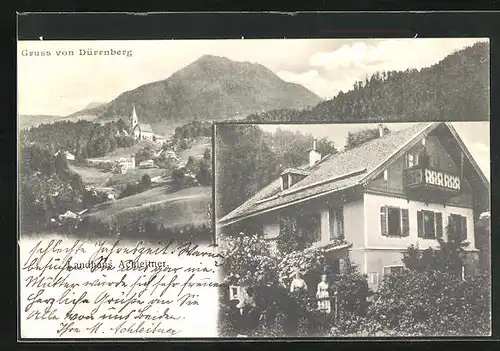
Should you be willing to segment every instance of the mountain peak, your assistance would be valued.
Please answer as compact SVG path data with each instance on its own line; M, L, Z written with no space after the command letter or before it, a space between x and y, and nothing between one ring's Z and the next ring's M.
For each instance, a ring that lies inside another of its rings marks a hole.
M123 93L97 112L99 118L113 119L117 117L125 118L130 115L130 106L135 103L139 119L146 123L156 124L161 122L178 124L187 122L194 119L203 120L218 120L230 118L237 115L243 116L262 111L288 107L299 108L316 105L322 100L313 93L302 86L286 82L280 78L273 72L260 64L244 62L233 61L225 57L206 54L200 57L164 80L143 85L133 90Z
M201 56L195 61L216 61L221 60L232 61L226 57L222 56L218 56L209 54L205 54Z

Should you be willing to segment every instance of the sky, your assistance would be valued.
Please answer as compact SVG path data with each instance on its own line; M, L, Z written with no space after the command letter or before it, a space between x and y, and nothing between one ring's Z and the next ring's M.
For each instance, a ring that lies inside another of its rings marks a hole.
M452 52L486 39L476 38L442 38L430 39L415 38L411 39L280 39L200 40L124 41L18 41L18 114L41 114L65 116L85 108L91 102L109 102L123 92L133 89L143 84L168 78L172 74L205 54L223 56L235 61L244 61L262 64L286 81L301 84L322 98L332 98L342 91L350 90L355 82L378 71L416 69L427 67L438 62ZM109 56L79 55L80 49L101 50L107 49L130 50L131 55ZM57 51L75 50L73 56L57 55Z
M469 151L489 181L490 178L490 122L452 122L452 124ZM319 139L325 137L333 141L337 149L342 149L345 145L348 133L361 130L368 128L377 128L379 124L373 124L298 124L294 125L290 124L280 125L276 124L272 125L259 124L259 127L266 132L274 132L279 128L283 130L289 130L293 132L299 131L303 134L311 134ZM407 128L415 123L384 123L391 131L395 131Z

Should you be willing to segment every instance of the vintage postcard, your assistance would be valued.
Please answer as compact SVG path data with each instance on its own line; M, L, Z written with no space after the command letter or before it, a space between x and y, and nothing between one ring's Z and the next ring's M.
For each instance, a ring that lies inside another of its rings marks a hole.
M59 41L36 40L18 41L18 67L19 339L24 340L59 340L241 337L490 335L491 331L489 217L489 40L482 38L388 39L298 39Z

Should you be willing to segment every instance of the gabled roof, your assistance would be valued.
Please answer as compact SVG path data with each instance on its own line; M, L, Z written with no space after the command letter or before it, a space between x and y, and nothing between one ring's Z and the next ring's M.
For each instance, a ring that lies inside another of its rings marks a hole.
M353 187L357 185L362 185L379 174L404 152L444 122L426 122L424 123L417 123L403 130L392 132L382 137L370 141L352 149L325 157L320 162L309 169L309 175L286 190L282 191L280 178L274 181L227 215L219 220L219 224L224 226L261 213L288 206L303 201ZM485 182L488 182L454 130L451 124L445 123L463 150L466 156Z
M151 128L150 124L146 124L138 122L140 123L140 127L142 132L146 132L153 133L152 126Z

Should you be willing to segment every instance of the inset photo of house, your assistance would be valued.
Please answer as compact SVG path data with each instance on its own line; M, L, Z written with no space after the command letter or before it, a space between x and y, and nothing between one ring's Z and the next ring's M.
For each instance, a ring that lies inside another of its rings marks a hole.
M484 335L490 332L491 307L489 297L490 245L489 122L427 122L423 123L351 124L217 124L215 129L216 211L218 244L226 258L220 294L220 328L223 335L259 336L379 336Z

